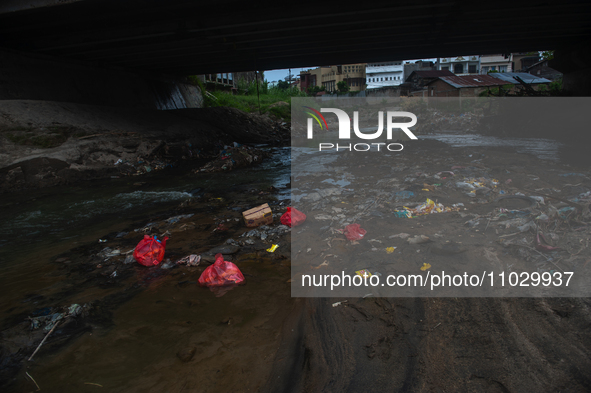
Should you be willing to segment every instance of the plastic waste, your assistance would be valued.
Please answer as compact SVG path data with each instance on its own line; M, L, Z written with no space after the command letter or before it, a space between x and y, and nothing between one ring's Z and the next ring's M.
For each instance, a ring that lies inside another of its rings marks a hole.
M176 264L185 264L188 266L198 266L200 263L201 259L201 255L194 254L190 254L190 255L184 257L177 261L176 260Z
M545 214L542 214L537 217L536 216L536 220L538 220L544 222L548 222L549 220L549 216Z
M529 231L530 228L535 230L537 228L535 223L533 222L535 221L530 221L525 224L517 227L518 228L520 232L524 232Z
M395 192L394 195L398 200L408 199L414 196L414 193L411 191L397 191L399 192Z
M543 240L547 242L548 242L543 233L538 232L536 239L537 244L536 245L536 249L540 250L541 251L547 251L545 252L551 251L553 251L562 250L558 247L550 246L542 243L540 239L540 235L541 235Z
M367 231L361 228L359 224L351 224L346 226L343 232L347 238L348 240L353 241L362 239L367 232Z
M238 284L244 281L245 279L238 267L233 262L225 261L222 254L215 254L216 260L214 264L206 268L199 278L198 281L200 285L208 287L224 286L225 285Z
M281 216L280 220L282 224L290 227L295 226L301 225L306 219L306 215L302 212L292 207L287 207L287 211Z
M144 239L141 240L136 247L133 253L133 256L137 262L145 266L151 266L158 265L162 260L164 256L167 237L162 240L158 240L156 236L152 237L144 234Z
M570 216L571 212L575 211L575 208L571 207L565 207L558 210L558 212L560 217L565 220Z
M390 240L392 238L399 238L404 239L410 237L410 234L406 233L400 233L398 234L389 236Z
M472 184L465 182L456 182L456 187L461 189L468 190L474 190L475 188Z
M585 175L581 173L567 173L565 174L560 174L558 175L562 177L575 176L582 176L584 177Z
M416 235L412 238L408 238L407 241L410 244L420 244L428 242L430 240L429 237L428 237L424 235Z

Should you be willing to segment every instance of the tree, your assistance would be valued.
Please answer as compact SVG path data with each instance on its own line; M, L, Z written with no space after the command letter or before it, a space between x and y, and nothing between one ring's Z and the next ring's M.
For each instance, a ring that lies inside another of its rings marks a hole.
M281 90L285 90L289 89L290 85L287 81L278 81L277 86L277 88Z
M554 50L551 50L547 51L543 51L541 55L543 61L544 60L552 60L554 57Z
M350 89L350 87L348 86L346 81L341 81L337 83L337 90L341 93L347 93Z
M325 91L325 87L323 86L309 86L307 89L307 93L311 95L314 95L320 92Z

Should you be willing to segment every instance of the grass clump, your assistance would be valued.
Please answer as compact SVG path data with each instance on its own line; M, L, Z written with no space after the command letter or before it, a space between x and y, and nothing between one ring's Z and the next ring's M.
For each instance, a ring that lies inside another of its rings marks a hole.
M242 79L237 83L237 94L224 91L216 91L206 92L203 88L204 94L204 106L209 107L233 107L249 113L254 113L267 114L278 119L291 120L291 97L304 97L308 95L296 88L287 86L277 87L269 87L267 80L259 84L257 93L257 82L255 81L249 83Z

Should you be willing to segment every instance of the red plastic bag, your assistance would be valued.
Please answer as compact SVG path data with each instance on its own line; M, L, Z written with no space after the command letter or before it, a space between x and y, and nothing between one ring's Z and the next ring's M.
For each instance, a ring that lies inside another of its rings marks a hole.
M291 207L287 207L287 211L281 216L280 220L282 224L290 227L299 225L303 223L306 219L306 215L300 211L296 209Z
M353 241L362 239L367 232L367 231L361 228L359 224L351 224L347 226L346 226L343 232L347 238L348 240Z
M238 267L233 263L228 261L224 261L222 254L219 253L215 255L216 260L214 264L206 268L198 279L199 284L206 287L230 285L231 284L237 284L243 282L245 279Z
M143 239L139 242L134 251L133 255L137 262L145 266L153 266L157 265L161 262L163 258L165 253L165 249L166 241L169 237L165 237L162 241L156 239L156 237L145 235Z

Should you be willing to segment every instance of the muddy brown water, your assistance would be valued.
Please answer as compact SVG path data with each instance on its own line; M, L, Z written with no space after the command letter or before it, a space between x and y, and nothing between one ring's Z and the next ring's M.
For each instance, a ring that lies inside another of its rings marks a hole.
M205 374L196 375L176 354L185 350L196 349L191 364L209 365L202 371L214 380L230 364L242 361L242 374L257 362L270 361L259 357L251 348L276 345L277 335L271 333L255 334L254 329L271 332L274 324L280 325L290 300L288 291L289 265L279 252L271 258L254 248L231 258L240 265L248 283L220 297L196 284L207 263L195 268L181 267L168 270L124 264L98 261L93 255L106 247L129 251L142 238L143 232L133 230L181 214L194 214L189 218L166 228L172 230L165 255L174 261L191 253L202 253L247 230L240 219L242 211L265 202L270 203L274 209L284 210L289 196L289 149L274 149L272 159L256 167L224 174L190 174L190 167L184 172L162 172L141 178L135 177L92 182L7 196L2 202L3 221L0 227L3 239L0 249L0 285L3 289L0 304L4 349L0 371L4 379L1 384L12 391L24 391L35 385L23 372L28 371L44 391L81 391L99 388L96 384L121 391L164 391L197 386L196 381ZM94 305L91 315L57 328L31 362L25 361L40 341L40 331L31 332L23 326L27 316L37 315L46 308L67 306L73 303ZM188 374L186 379L176 379L183 365ZM225 222L226 231L214 231L220 222ZM169 370L168 377L153 370ZM232 387L237 380L229 378L227 386ZM226 337L222 345L218 339L221 335ZM27 367L17 370L19 363ZM184 225L186 230L175 230Z
M115 263L119 276L114 279L102 272L113 267L91 256L107 246L130 250L143 235L132 230L180 214L195 214L172 226L166 257L174 260L190 253L201 253L247 231L238 220L242 208L270 201L275 212L283 212L289 193L289 162L285 151L261 167L219 175L203 175L199 183L193 175L161 174L136 180L146 184L134 187L135 179L119 179L54 193L48 190L3 199L2 211L21 226L2 226L0 282L4 291L0 301L3 329L9 329L40 308L91 302L95 308L88 316L55 332L30 363L25 361L39 341L39 336L27 343L28 334L19 336L19 342L27 344L13 373L4 352L0 370L11 377L4 382L2 391L27 392L36 390L30 374L44 392L217 392L240 391L283 392L363 392L386 391L417 392L466 392L591 391L591 305L588 298L519 299L431 298L291 298L289 282L290 273L289 235L275 240L281 247L273 254L266 252L267 244L256 242L230 257L244 273L247 282L220 296L195 284L206 264L194 268L182 267L167 270ZM423 165L425 154L435 162L438 155L457 157L458 165L476 159L468 154L479 153L488 166L510 168L514 184L527 183L526 172L541 175L552 163L511 151L487 154L487 150L469 146L447 151L439 144L409 154L409 165ZM398 223L400 231L448 230L450 235L474 236L458 217L447 227L445 215ZM422 256L399 245L405 256L420 265ZM104 208L83 209L104 194ZM68 219L57 214L75 205L79 210ZM228 231L213 231L223 220ZM563 181L554 173L548 183ZM476 247L482 241L475 237L469 244ZM42 221L44 215L56 216L55 220ZM342 306L332 307L333 302L347 300ZM193 190L198 197L187 203ZM281 191L267 191L272 184ZM122 232L130 232L119 239L115 236ZM559 168L574 172L582 168Z

